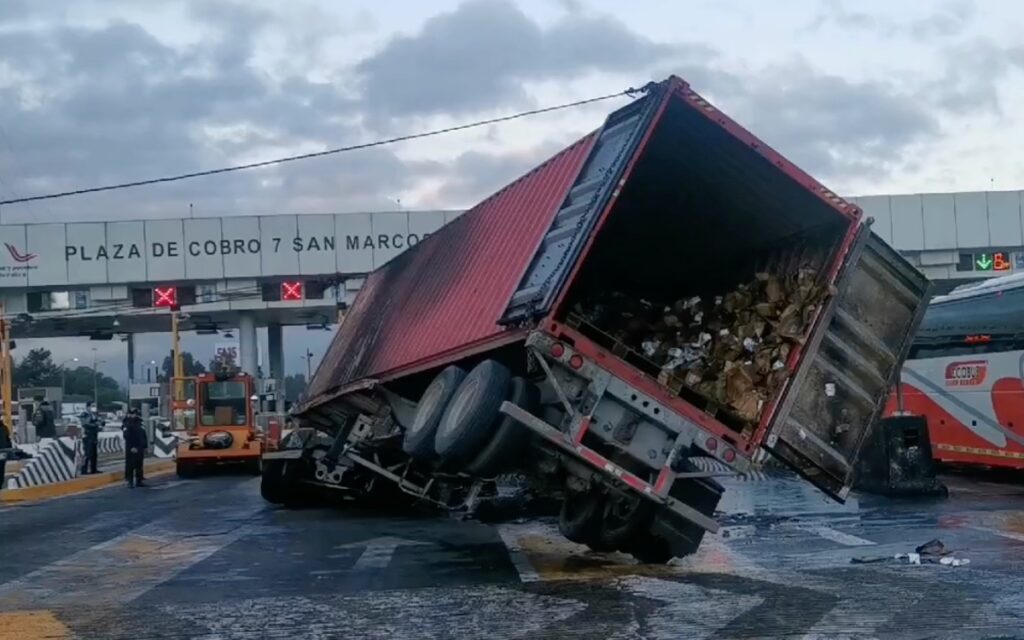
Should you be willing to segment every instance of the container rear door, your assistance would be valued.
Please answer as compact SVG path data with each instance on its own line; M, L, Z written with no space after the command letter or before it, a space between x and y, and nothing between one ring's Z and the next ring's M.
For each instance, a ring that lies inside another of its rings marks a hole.
M513 324L544 315L548 312L601 214L618 191L625 170L650 126L670 87L668 81L652 86L645 96L614 112L608 117L582 169L572 185L514 294L501 320L501 324Z
M854 468L869 431L877 421L888 395L894 384L928 302L930 282L864 224L837 284L838 292L824 318L825 330L818 329L809 346L812 357L803 360L764 444L770 451L828 494L841 501L845 500L853 481Z

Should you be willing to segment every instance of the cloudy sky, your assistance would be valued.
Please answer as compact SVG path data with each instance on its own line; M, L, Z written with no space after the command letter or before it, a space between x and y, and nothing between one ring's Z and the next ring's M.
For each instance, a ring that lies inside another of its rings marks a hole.
M785 0L771 3L748 0L634 0L627 12L619 0L314 1L114 0L0 0L0 199L255 161L440 127L612 92L676 72L727 112L834 189L845 194L1022 188L1024 172L1017 141L1024 139L1022 99L1024 4L1000 0L883 1ZM568 142L597 126L616 102L435 138L243 173L146 188L2 208L3 222L180 216L192 205L197 216L469 206ZM61 352L89 352L91 345L60 345Z

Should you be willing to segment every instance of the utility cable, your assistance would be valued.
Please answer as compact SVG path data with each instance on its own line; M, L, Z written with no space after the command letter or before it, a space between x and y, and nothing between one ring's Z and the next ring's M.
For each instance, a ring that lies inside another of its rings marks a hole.
M257 168L382 146L505 122L522 118L581 106L624 96L631 97L647 91L648 86L640 89L631 88L618 92L558 105L530 110L504 116L423 132L315 152L278 158L264 161L231 166L215 169L156 178L33 196L0 200L0 205L6 205L62 198L79 195L159 184Z

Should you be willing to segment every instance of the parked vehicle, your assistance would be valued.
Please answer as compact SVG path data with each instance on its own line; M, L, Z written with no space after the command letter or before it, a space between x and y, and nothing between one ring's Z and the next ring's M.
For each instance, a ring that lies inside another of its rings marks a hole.
M935 298L927 310L903 369L901 387L893 394L886 409L886 415L916 415L926 418L933 459L942 463L967 467L1024 469L1024 300L1024 277L1019 274L995 278L957 288L949 294Z
M708 459L742 474L758 464L766 448L836 500L846 500L861 443L882 409L926 303L926 279L870 231L860 209L826 189L700 97L683 81L674 77L647 86L641 96L611 114L603 125L369 275L294 415L300 424L264 457L263 496L274 503L298 502L330 487L365 499L389 501L404 495L449 508L468 508L494 477L510 471L527 475L536 490L563 497L559 529L570 539L603 550L620 549L648 562L694 552L706 531L717 531L714 512L723 490ZM734 367L748 377L740 399L727 408L703 391L712 374L683 377L634 342L581 310L587 301L613 291L648 300L693 299L713 306L761 276L798 279L807 300L776 300L761 319L731 306L728 320L781 330L778 309L802 302L792 346L771 367L772 393L742 353L724 364L716 353L725 331L697 342L715 345L715 381Z

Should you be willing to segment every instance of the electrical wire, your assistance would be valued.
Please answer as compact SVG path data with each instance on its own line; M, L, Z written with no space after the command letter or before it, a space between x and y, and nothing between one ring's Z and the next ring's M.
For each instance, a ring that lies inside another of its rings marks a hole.
M633 97L637 94L645 92L647 87L639 89L631 88L618 92L558 105L530 110L504 116L423 132L315 152L278 158L270 160L157 178L73 190L33 196L0 200L0 205L6 205L62 198L79 195L166 183L275 165L382 146L510 121L530 116L553 112L581 106L620 97Z

